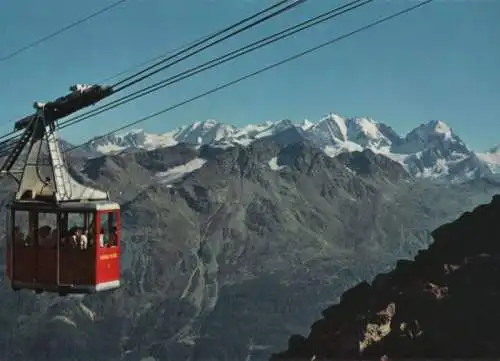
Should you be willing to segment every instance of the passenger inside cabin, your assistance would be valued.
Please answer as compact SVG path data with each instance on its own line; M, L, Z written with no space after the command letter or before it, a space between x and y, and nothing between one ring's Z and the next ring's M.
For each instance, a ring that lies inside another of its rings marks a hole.
M118 233L116 225L111 228L111 241L110 246L117 246L118 244Z
M86 247L86 238L83 234L83 232L82 228L78 227L76 227L74 232L72 236L72 247L75 248L79 249L83 249L84 245ZM83 239L84 244L82 242L82 237Z
M87 228L85 230L84 228L83 234L86 238L86 247L85 249L91 248L93 245L93 243L92 230Z
M79 248L83 250L83 249L87 249L88 245L88 239L87 235L88 233L87 229L83 229L85 230L80 230L79 238L78 240Z
M67 243L68 247L69 246L72 248L79 248L79 236L81 232L78 226L73 226L73 228L72 226L68 232Z
M99 236L99 243L101 248L104 248L107 244L107 237L103 228L101 228Z

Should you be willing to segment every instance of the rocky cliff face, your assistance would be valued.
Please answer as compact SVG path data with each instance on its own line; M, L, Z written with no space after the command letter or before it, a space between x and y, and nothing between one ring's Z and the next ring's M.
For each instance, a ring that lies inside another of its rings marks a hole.
M481 205L470 212L465 213L455 221L437 228L432 234L434 241L426 250L419 251L414 260L399 261L393 271L376 276L372 283L362 282L344 293L339 303L323 311L323 318L313 325L307 338L297 335L290 337L288 351L273 355L272 360L310 360L313 356L317 359L377 358L385 354L391 358L475 358L498 357L500 353L497 330L500 319L500 239L500 196L494 196L490 204Z

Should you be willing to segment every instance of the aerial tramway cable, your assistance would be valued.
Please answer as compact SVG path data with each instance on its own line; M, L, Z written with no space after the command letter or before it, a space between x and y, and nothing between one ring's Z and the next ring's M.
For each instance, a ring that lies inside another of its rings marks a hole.
M277 3L266 8L258 12L207 37L201 39L190 46L177 52L170 56L134 74L127 77L112 85L116 92L126 88L143 80L185 59L238 34L293 8L303 3L308 0L291 0L282 0ZM283 8L279 9L272 13L243 27L243 28L236 30L227 35L208 44L181 58L170 64L166 65L143 76L137 79L134 78L145 73L150 70L196 47L224 33L241 25L246 22L255 18L269 11L286 3L290 3ZM130 83L122 85L122 84L132 79Z
M282 0L277 3L266 8L252 15L247 17L240 21L214 33L206 37L200 39L193 44L177 52L173 55L137 73L132 75L114 85L123 83L125 80L129 80L165 62L170 59L187 51L213 38L263 14L275 8L288 3L288 5L268 15L261 19L257 20L241 29L236 30L223 38L209 44L201 49L199 49L185 57L181 59L176 60L176 63L188 57L196 54L205 49L255 26L301 4L308 0ZM20 138L20 135L14 136L20 132L16 131L12 131L0 137L0 140L7 138L7 140L0 142L0 156L3 156L5 152L7 152L12 149L4 146L13 139L14 142ZM174 64L172 64L162 67L162 70ZM144 77L150 77L153 74L149 74ZM134 80L134 83L136 83L141 80ZM161 70L156 70L155 73L159 71Z
M294 60L333 44L341 40L345 39L395 18L415 10L434 1L435 0L426 0L419 3L387 16L381 18L357 29L325 42L294 55L253 72L217 87L169 107L124 125L92 139L79 145L72 147L64 152L68 152L81 147L94 141L108 136L125 129L131 127L189 103L208 95L214 93L260 74Z
M157 91L165 87L191 77L201 72L205 71L258 49L275 42L286 38L297 33L336 17L372 2L376 0L355 0L348 3L325 12L317 16L290 27L230 52L197 66L191 68L180 73L160 81L120 98L64 121L61 125L62 128L69 126L90 118L139 98Z
M137 64L130 66L123 70L118 72L113 75L109 76L98 81L96 83L100 84L104 84L110 80L114 79L131 71L146 65L175 53L182 51L184 51L189 47L201 41L206 41L216 33L214 33L201 37L182 45L156 56L153 57L147 60L145 60Z
M114 8L129 0L119 0L83 18L76 21L53 32L47 35L14 51L4 56L0 57L0 62L2 62L12 58L21 53L54 37L70 29L91 19L97 16Z

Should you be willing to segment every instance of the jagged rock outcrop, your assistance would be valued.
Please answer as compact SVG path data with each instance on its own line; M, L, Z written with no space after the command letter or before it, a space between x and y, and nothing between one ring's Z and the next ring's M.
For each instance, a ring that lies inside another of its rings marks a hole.
M400 261L392 272L377 275L372 283L363 282L345 292L339 303L323 311L323 318L313 325L307 338L297 335L290 337L288 350L272 356L271 361L286 360L335 359L378 358L384 355L394 358L439 358L500 357L500 344L498 340L497 331L500 320L500 244L500 195L496 195L489 204L479 206L472 212L466 212L455 221L437 228L432 234L435 241L425 250L420 251L413 261L408 260Z

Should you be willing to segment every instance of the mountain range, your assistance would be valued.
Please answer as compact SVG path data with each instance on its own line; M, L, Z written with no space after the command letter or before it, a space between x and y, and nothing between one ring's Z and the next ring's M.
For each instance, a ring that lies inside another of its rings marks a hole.
M431 230L492 197L500 188L500 182L494 177L479 176L457 182L436 182L409 172L412 168L394 156L396 148L408 152L422 148L422 139L442 152L429 151L430 155L444 154L452 146L465 151L466 147L451 133L443 132L442 123L432 122L438 136L424 138L422 132L399 139L388 127L376 126L385 136L378 139L364 127L365 121L345 120L346 128L339 127L336 140L344 134L343 143L328 143L327 128L335 135L333 115L328 122L293 124L288 121L252 126L232 132L226 126L213 122L199 123L167 135L151 135L139 132L93 142L85 149L68 153L72 173L80 181L106 190L121 204L123 221L122 264L123 286L114 292L62 298L47 294L37 295L24 291L15 293L4 283L0 289L3 307L0 311L0 360L57 361L90 359L98 361L206 360L265 361L272 354L286 348L289 335L307 333L311 322L353 285L391 269L398 259L410 259L432 242ZM0 227L5 230L5 205L15 186L7 179L0 179ZM4 237L0 241L0 272L3 276ZM316 132L325 138L311 137Z
M411 176L456 183L495 174L500 172L500 151L498 146L486 152L478 152L471 150L457 134L443 121L435 120L420 125L411 131L404 137L398 134L389 126L369 118L344 118L335 114L331 114L315 122L306 121L295 123L287 119L279 121L269 121L261 124L244 126L240 128L210 120L194 123L163 134L151 134L138 129L121 135L111 135L90 141L84 148L88 151L99 154L113 154L134 151L139 149L150 150L160 147L167 147L182 143L198 146L205 145L228 147L237 145L248 146L257 140L271 135L280 136L283 144L290 144L302 140L307 140L330 157L334 157L341 153L368 149L400 163Z

